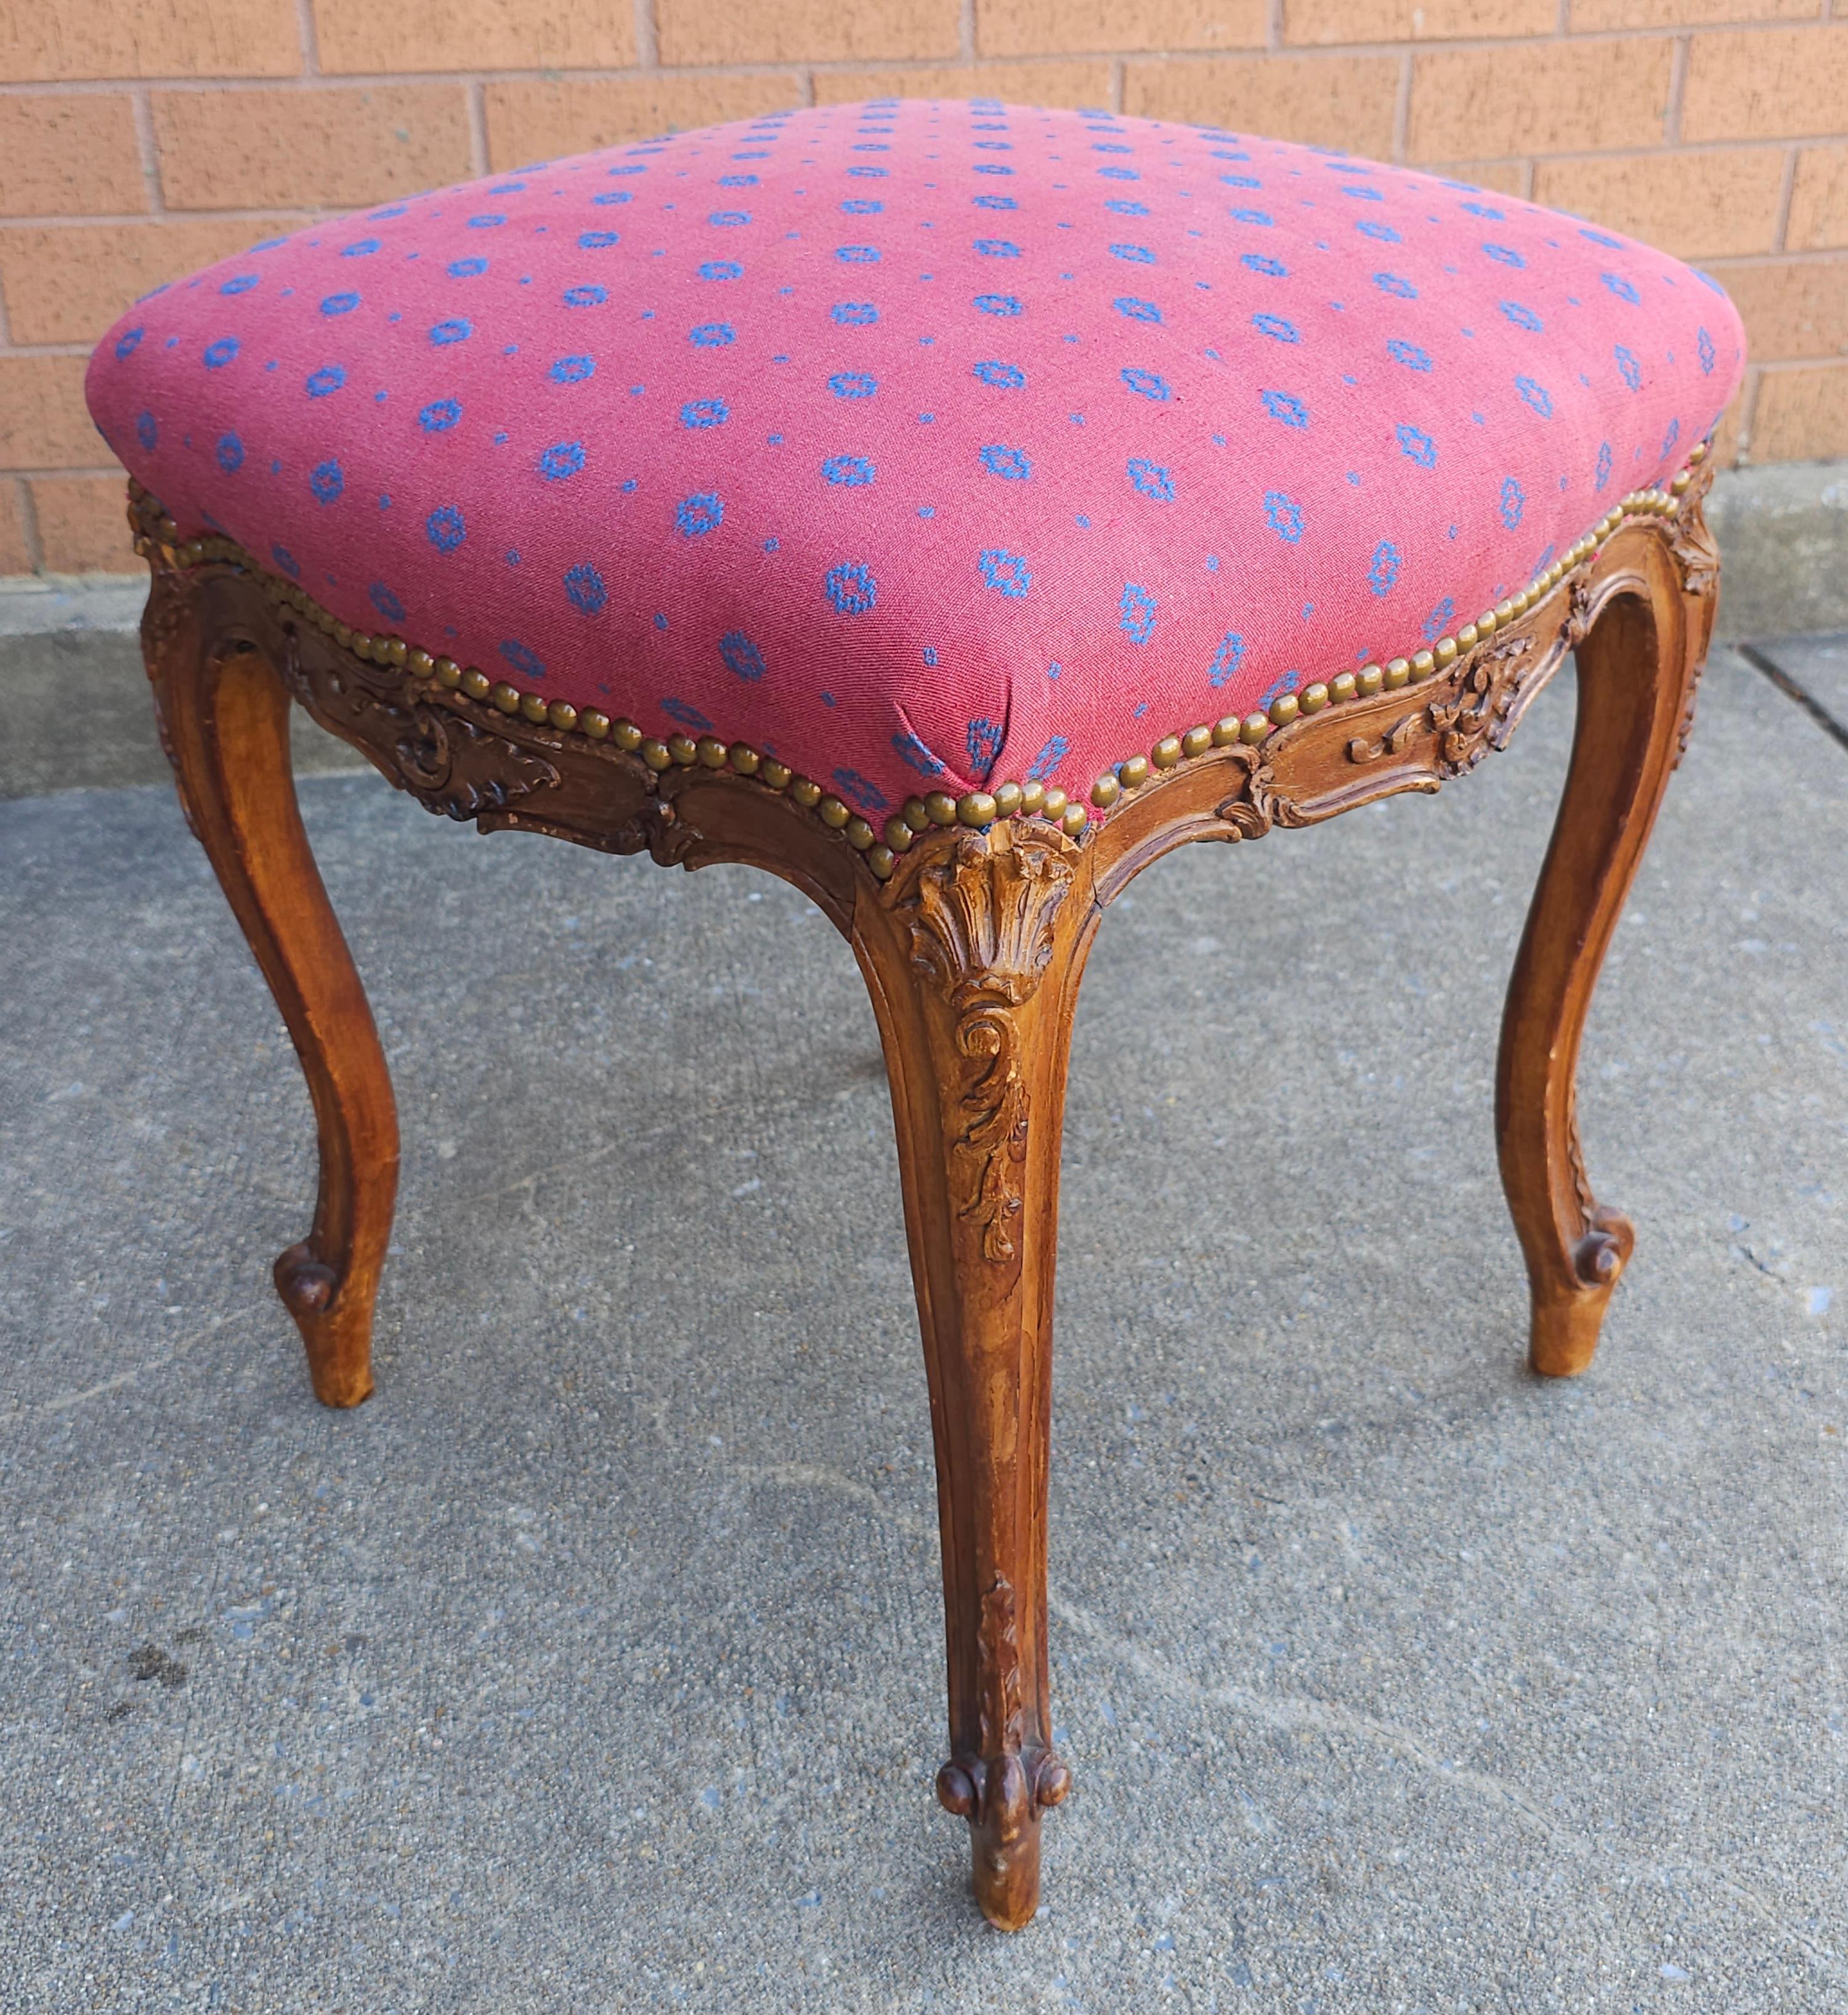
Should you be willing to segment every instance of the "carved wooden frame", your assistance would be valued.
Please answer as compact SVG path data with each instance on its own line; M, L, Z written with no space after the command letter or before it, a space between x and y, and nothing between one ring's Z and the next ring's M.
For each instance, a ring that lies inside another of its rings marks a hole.
M363 990L317 872L296 810L285 732L290 698L434 811L685 866L748 861L803 889L849 940L872 994L889 1079L935 1434L947 1636L950 1755L937 1778L940 1801L971 1824L977 1900L993 1923L1017 1929L1038 1906L1039 1812L1064 1798L1071 1780L1050 1746L1046 1582L1051 1324L1064 1088L1073 1010L1086 954L1104 907L1141 868L1177 846L1312 824L1396 792L1434 790L1505 743L1540 688L1576 649L1581 698L1570 771L1511 982L1499 1051L1495 1116L1504 1183L1530 1273L1530 1363L1551 1376L1583 1370L1634 1238L1628 1221L1594 1198L1577 1143L1573 1089L1580 1038L1598 971L1686 733L1713 615L1718 564L1701 515L1707 468L1614 513L1509 614L1412 685L1342 691L1279 725L1256 716L1230 739L1198 729L1121 768L1107 817L1085 828L1030 815L928 827L896 855L836 829L782 789L677 749L670 766L443 682L425 658L346 648L298 593L224 541L182 543L143 494L133 510L154 573L143 648L182 803L276 996L309 1079L320 1141L320 1190L312 1230L276 1261L277 1287L303 1335L316 1393L329 1405L354 1405L371 1391L369 1328L395 1195L397 1140L391 1087Z

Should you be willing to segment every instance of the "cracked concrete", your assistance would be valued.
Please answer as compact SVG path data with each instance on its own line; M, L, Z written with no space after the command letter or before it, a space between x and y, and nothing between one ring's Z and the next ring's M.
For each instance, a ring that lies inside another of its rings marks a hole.
M403 1112L404 1193L380 1309L378 1398L345 1416L316 1407L267 1270L311 1208L307 1104L285 1038L167 788L69 792L0 804L9 1040L0 1057L0 1489L12 1526L0 1661L0 2010L330 2011L994 2011L1832 2010L1848 1992L1843 1612L1848 1419L1847 750L1760 670L1724 651L1594 1008L1581 1087L1590 1169L1640 1235L1590 1376L1543 1386L1520 1369L1525 1286L1494 1174L1491 1080L1501 991L1564 767L1570 687L1544 695L1510 751L1443 794L1162 864L1106 920L1082 998L1071 1076L1054 1407L1053 1683L1075 1795L1048 1823L1046 1908L1017 1938L988 1932L967 1900L961 1830L935 1809L942 1643L929 1435L875 1035L849 954L809 904L744 869L685 876L518 836L458 833L365 775L305 781L304 810L373 996ZM1828 712L1839 643L1756 646Z

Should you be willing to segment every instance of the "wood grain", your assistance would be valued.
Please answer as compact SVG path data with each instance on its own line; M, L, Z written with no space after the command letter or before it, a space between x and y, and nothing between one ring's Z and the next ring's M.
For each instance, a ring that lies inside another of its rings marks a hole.
M1081 846L1045 825L1002 824L905 857L890 900L857 904L852 939L874 1002L891 1083L910 1252L927 1364L936 1456L949 1671L950 1756L936 1780L940 1802L971 1823L976 1898L989 1921L1010 1931L1029 1922L1039 1905L1039 1812L1064 1798L1071 1776L1052 1749L1046 1588L1052 1315L1064 1084L1075 998L1097 913Z
M295 803L283 727L288 695L431 809L485 828L518 827L680 866L748 861L802 888L850 941L874 1002L888 1070L935 1443L947 1646L949 1755L937 1777L939 1800L971 1826L977 1902L993 1923L1018 1929L1038 1907L1041 1812L1066 1796L1071 1777L1051 1747L1046 1600L1046 1494L1058 1182L1068 1050L1082 966L1103 908L1144 866L1180 844L1243 841L1318 822L1398 791L1434 792L1505 745L1534 696L1576 648L1581 704L1571 770L1508 996L1498 1078L1497 1122L1505 1186L1530 1273L1534 1368L1557 1376L1584 1370L1634 1235L1627 1219L1596 1203L1579 1152L1573 1100L1578 1047L1597 974L1689 724L1694 688L1712 625L1718 564L1701 515L1706 469L1665 515L1625 520L1547 597L1421 682L1330 706L1159 770L1081 837L1029 817L921 832L882 882L843 835L766 783L683 756L661 772L608 742L485 704L402 665L359 656L301 616L288 588L239 560L144 538L156 576L144 643L182 800L289 1023L314 1096L321 1143L321 1190L312 1234L278 1261L278 1284L302 1329L319 1395L349 1405L369 1392L368 1327L396 1181L397 1134L386 1071L361 989L309 853Z
M1495 1122L1503 1184L1529 1269L1532 1313L1529 1356L1533 1370L1552 1377L1576 1375L1591 1364L1609 1297L1635 1247L1634 1227L1620 1212L1598 1204L1585 1169L1577 1125L1576 1080L1581 1041L1598 975L1692 723L1693 699L1714 617L1718 559L1700 526L1677 541L1627 540L1607 558L1595 616L1577 646L1578 713L1570 770L1551 843L1540 874L1507 995L1498 1064Z
M275 1283L303 1338L316 1395L331 1406L356 1406L372 1392L370 1344L374 1303L392 1221L398 1160L397 1119L386 1066L361 982L322 884L299 814L288 747L289 695L263 643L271 627L258 620L246 584L221 573L189 580L157 568L143 625L143 644L162 737L188 824L203 846L282 1015L304 1071L316 1119L319 1149L319 1191L310 1233L275 1260Z

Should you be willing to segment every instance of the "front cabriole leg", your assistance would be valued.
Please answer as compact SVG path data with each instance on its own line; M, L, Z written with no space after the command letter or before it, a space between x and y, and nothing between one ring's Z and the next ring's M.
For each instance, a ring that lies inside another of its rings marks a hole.
M1046 1513L1052 1313L1063 1101L1072 1011L1095 912L1085 853L1050 825L1005 824L933 835L902 861L888 890L867 893L856 906L852 939L875 1002L891 1083L910 1249L928 1373L935 1438L946 1607L950 1755L936 1780L939 1801L970 1823L976 1899L992 1923L1013 1931L1031 1921L1039 1901L1039 1814L1064 1798L1071 1780L1052 1748L1046 1632Z
M1577 648L1578 706L1572 760L1554 833L1539 877L1507 997L1498 1066L1496 1121L1503 1184L1528 1265L1531 1294L1530 1365L1549 1376L1576 1375L1590 1365L1609 1296L1634 1248L1634 1228L1624 1214L1597 1203L1584 1169L1576 1119L1576 1076L1581 1040L1599 971L1688 729L1693 695L1712 626L1718 563L1693 498L1671 528L1634 526L1612 542L1603 569L1607 597Z
M157 563L142 639L162 735L188 824L203 846L288 1027L309 1087L319 1137L319 1187L312 1230L275 1263L275 1286L304 1339L315 1394L328 1406L353 1406L371 1393L371 1334L375 1298L393 1218L398 1160L397 1124L389 1075L364 992L323 885L299 814L289 747L289 698L275 667L255 640L260 626L241 620L251 598L210 571L185 572Z

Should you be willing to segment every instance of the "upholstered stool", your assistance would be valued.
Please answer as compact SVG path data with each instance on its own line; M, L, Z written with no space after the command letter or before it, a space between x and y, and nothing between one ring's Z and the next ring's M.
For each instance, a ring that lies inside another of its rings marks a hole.
M1717 563L1700 516L1706 440L1742 368L1739 319L1703 275L1604 230L1454 182L1264 140L1116 117L946 102L808 110L579 157L389 206L264 245L139 303L97 350L88 393L102 435L132 472L131 515L154 575L144 646L181 799L288 1022L314 1097L321 1158L313 1229L275 1268L324 1401L351 1406L370 1392L369 1324L393 1204L398 1137L371 1013L298 819L285 732L291 697L433 810L671 863L753 862L804 889L849 939L871 990L889 1077L935 1439L948 1643L949 1747L938 1794L973 1829L977 1898L997 1925L1024 1925L1038 1898L1039 1816L1071 1784L1050 1743L1046 1579L1050 1355L1064 1076L1078 979L1102 911L1143 866L1186 841L1249 839L1459 776L1503 743L1567 652L1577 652L1579 721L1564 801L1516 964L1502 1036L1496 1115L1504 1181L1532 1280L1531 1363L1555 1376L1584 1368L1634 1234L1592 1194L1575 1137L1575 1061L1592 985L1681 746L1713 612Z

